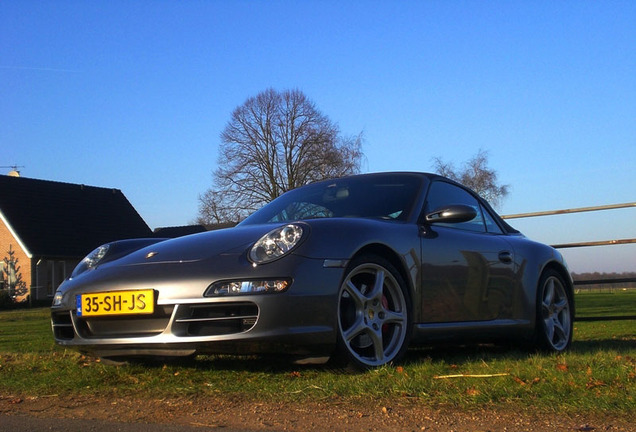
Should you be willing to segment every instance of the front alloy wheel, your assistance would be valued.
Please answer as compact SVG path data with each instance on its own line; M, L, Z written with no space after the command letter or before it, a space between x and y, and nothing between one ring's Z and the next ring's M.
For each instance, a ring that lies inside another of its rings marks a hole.
M380 366L399 359L406 351L410 334L410 304L408 292L401 276L389 262L379 257L369 257L354 261L339 291L338 310L338 342L340 354L348 363L360 369Z
M559 352L568 348L572 340L573 320L573 310L571 306L571 299L563 279L556 271L550 270L543 275L539 286L538 309L537 318L538 322L537 329L538 342L540 347L549 351L554 351Z

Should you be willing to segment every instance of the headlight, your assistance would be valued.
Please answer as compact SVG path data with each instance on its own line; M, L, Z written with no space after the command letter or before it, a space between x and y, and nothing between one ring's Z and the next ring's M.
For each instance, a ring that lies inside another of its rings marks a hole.
M280 279L276 280L257 280L235 281L223 281L212 284L206 291L205 296L243 295L250 294L256 294L277 293L285 291L291 284L290 279Z
M289 224L275 229L266 234L262 237L254 244L249 253L249 259L256 264L262 264L270 262L279 258L290 252L293 248L299 244L303 236L303 229L300 225L294 224Z
M53 306L58 306L62 303L63 295L60 291L56 291L56 292L53 299Z
M104 258L109 249L109 245L107 244L99 247L94 250L89 254L76 266L71 275L71 278L75 277L86 271L91 269L97 266L100 261Z

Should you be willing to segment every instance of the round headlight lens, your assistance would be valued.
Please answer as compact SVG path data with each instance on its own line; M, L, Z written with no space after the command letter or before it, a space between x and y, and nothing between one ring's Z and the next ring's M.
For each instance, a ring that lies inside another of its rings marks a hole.
M302 238L303 234L303 229L300 225L294 224L289 224L275 229L266 234L255 243L250 250L249 257L252 262L257 264L261 264L273 261L289 253L294 247L298 245Z
M107 253L109 249L109 245L107 244L98 247L85 257L75 268L72 273L71 278L75 277L84 272L97 266L100 261L104 258Z

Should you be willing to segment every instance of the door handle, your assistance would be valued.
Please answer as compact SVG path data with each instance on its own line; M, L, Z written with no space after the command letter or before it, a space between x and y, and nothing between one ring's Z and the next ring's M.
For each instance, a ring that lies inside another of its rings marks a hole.
M501 251L498 256L499 260L503 263L508 264L512 262L512 256L511 252L507 251Z

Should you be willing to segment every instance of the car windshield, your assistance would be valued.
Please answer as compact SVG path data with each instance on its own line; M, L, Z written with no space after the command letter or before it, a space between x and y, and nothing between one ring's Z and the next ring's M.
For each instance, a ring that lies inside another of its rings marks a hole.
M422 187L423 177L410 174L388 174L382 175L355 176L308 185L288 192L268 204L243 221L240 225L246 225L320 218L353 217L366 218L379 218L391 220L406 220L411 212Z

